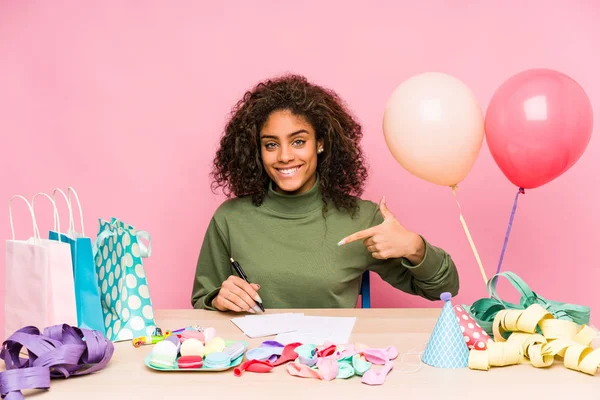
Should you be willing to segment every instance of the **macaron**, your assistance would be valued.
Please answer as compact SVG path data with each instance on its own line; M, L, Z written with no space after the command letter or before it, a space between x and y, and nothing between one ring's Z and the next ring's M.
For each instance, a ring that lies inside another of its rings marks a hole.
M194 330L186 330L181 333L181 337L180 340L183 344L187 339L196 339L204 343L205 339L205 337L204 333Z
M152 351L151 356L149 363L155 367L170 368L174 367L177 356L177 346L170 341L164 340L155 345Z
M247 346L244 342L236 342L224 348L223 352L226 353L230 355L230 360L234 360L243 354L244 354L245 350L246 350Z
M182 356L204 356L204 346L202 342L197 339L191 338L184 341L181 345L179 351Z
M218 352L222 352L225 348L225 343L223 339L219 337L215 337L205 344L204 350L204 354L207 355L211 353Z
M205 356L204 363L205 368L213 369L220 368L226 368L230 366L231 358L229 354L224 352L213 352Z
M210 341L214 338L216 337L216 329L212 327L207 327L209 328L204 329L203 333L205 338L204 340L205 344Z
M183 356L179 357L178 361L178 367L182 369L202 368L203 364L203 360L202 356L195 356L192 355L188 356Z
M169 335L171 336L167 336L164 340L169 341L176 345L176 346L179 352L180 345L181 345L179 337L176 335Z

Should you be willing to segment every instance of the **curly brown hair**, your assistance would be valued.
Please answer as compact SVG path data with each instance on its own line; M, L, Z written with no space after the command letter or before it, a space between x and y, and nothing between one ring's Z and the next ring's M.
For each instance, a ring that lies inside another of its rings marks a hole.
M263 166L260 148L260 132L270 113L280 110L287 110L298 116L304 117L315 129L317 140L323 139L325 150L318 160L317 169L323 204L323 213L327 211L327 202L332 201L337 209L348 209L353 216L357 209L357 197L363 193L363 187L368 175L366 164L360 145L362 137L362 127L351 113L342 99L333 91L311 83L303 76L290 74L260 82L244 95L234 106L220 142L220 146L213 161L213 190L220 187L228 198L233 193L236 197L252 196L253 204L259 206L265 197L270 179Z

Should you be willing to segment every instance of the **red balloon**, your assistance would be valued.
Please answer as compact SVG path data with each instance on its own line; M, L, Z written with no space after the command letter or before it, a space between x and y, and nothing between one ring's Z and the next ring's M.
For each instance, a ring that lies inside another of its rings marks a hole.
M562 73L548 69L531 69L516 74L503 83L495 92L486 111L485 124L485 136L492 155L496 163L507 178L518 187L528 189L539 187L559 177L576 163L584 152L591 138L593 123L593 113L590 101L582 87L573 79Z

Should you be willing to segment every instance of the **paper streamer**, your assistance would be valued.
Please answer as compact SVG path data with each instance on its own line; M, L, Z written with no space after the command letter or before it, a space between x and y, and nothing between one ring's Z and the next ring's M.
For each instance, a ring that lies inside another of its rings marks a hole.
M591 311L589 307L581 305L561 302L548 299L533 291L526 282L513 272L505 271L491 277L487 285L487 290L490 297L478 299L470 306L463 306L469 314L489 335L493 337L493 322L498 312L504 309L518 310L522 311L533 304L539 304L557 319L562 320L568 320L581 325L589 324ZM518 293L520 297L519 303L511 303L500 298L493 284L500 277L505 277Z
M562 359L566 368L591 375L595 375L600 365L600 348L593 350L591 343L599 333L587 325L579 325L571 321L557 319L543 307L538 304L533 304L524 310L501 310L496 316L493 323L494 341L487 343L487 350L470 350L468 368L476 370L488 370L495 365L499 367L524 363L529 363L535 367L541 368L551 366L556 358Z
M452 188L452 193L455 198L457 205L459 209L459 214L460 220L468 240L475 257L480 269L485 284L487 285L488 279L485 272L484 268L478 253L471 235L465 220L462 214L461 208L460 204L456 195L456 189L459 187L455 184Z

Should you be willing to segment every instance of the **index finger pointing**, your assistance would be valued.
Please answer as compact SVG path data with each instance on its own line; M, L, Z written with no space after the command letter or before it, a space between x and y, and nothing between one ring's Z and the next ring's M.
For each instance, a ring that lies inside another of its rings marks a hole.
M374 227L373 227L360 231L348 236L340 241L337 246L339 246L353 242L359 240L365 239L370 237L374 235L375 234L374 229Z

